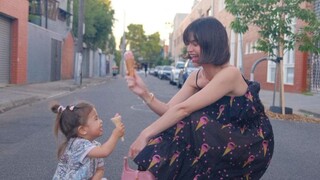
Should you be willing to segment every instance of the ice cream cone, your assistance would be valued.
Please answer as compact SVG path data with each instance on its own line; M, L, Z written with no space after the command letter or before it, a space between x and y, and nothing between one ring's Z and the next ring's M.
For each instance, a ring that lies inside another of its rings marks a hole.
M206 124L208 123L209 119L207 117L203 116L200 118L200 119L198 124L196 128L196 131L201 127Z
M209 149L209 145L205 143L206 144L202 144L200 154L198 157L200 159L204 153L206 153Z
M179 121L176 126L177 126L175 133L175 137L181 129L185 126L185 122L181 121Z
M254 161L255 157L254 155L250 155L247 160L244 164L243 167L247 166L247 165L253 161Z
M127 73L128 76L132 76L132 78L135 74L135 62L133 54L131 51L128 51L124 54L125 62Z
M160 162L160 156L158 155L154 155L150 164L147 170L148 170L154 166L156 164Z
M227 154L231 151L235 149L236 145L232 142L229 142L226 149L225 150L222 156L223 156Z
M120 125L121 121L121 117L118 113L112 118L111 117L111 121L115 124L116 127ZM121 137L121 141L124 141L124 137Z
M177 158L180 154L180 152L175 152L171 158L170 163L170 167L172 164Z
M268 141L267 140L263 140L262 145L263 145L264 157L266 156L267 149L268 145Z

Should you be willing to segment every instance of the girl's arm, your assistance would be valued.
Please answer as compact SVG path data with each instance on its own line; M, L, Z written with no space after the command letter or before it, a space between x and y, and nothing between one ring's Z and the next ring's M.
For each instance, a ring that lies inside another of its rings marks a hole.
M123 123L120 123L120 124L116 126L108 140L100 146L95 147L89 152L87 156L91 158L105 158L110 155L115 148L118 141L120 137L121 137L124 135L125 129Z
M146 145L148 140L152 137L167 129L175 124L179 121L187 116L193 112L209 105L215 102L221 98L226 95L232 95L236 92L237 95L243 95L246 90L246 85L244 81L240 72L235 68L225 68L218 73L205 87L184 101L176 105L169 109L166 113L153 123L142 131L136 141L130 146L129 156L133 157L142 150L142 148ZM237 90L240 88L242 90Z
M101 180L103 178L104 174L104 169L105 171L104 167L98 167L95 173L91 179L92 180Z

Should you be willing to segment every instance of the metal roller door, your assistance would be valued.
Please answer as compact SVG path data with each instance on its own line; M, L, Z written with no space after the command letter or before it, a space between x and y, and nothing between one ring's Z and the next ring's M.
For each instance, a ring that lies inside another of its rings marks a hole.
M10 27L11 25L10 20L0 15L0 83L8 84L9 83L10 75L10 64L11 40L10 42L11 36L11 31Z

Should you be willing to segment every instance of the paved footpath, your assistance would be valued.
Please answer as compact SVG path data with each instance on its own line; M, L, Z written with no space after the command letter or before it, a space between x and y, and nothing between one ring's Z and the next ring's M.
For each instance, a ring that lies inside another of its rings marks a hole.
M22 85L0 85L0 113L1 113L16 107L27 104L44 99L61 95L71 92L78 89L103 83L107 83L110 78L115 78L111 76L107 76L105 77L89 78L83 79L82 84L80 85L76 85L74 79L56 81L52 82L32 84ZM286 107L292 108L294 113L314 116L320 118L320 92L311 95L307 95L295 93L285 93L285 103ZM260 90L260 98L267 109L273 104L273 91ZM279 107L279 93L276 93L274 105ZM122 78L118 76L117 78Z

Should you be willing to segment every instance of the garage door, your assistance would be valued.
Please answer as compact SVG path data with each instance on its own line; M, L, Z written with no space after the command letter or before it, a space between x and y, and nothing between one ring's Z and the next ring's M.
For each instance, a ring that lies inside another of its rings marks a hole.
M10 24L11 26L10 20L0 15L0 83L8 84L9 83L10 75L10 50L11 45L10 38L11 40L10 33L11 35Z

